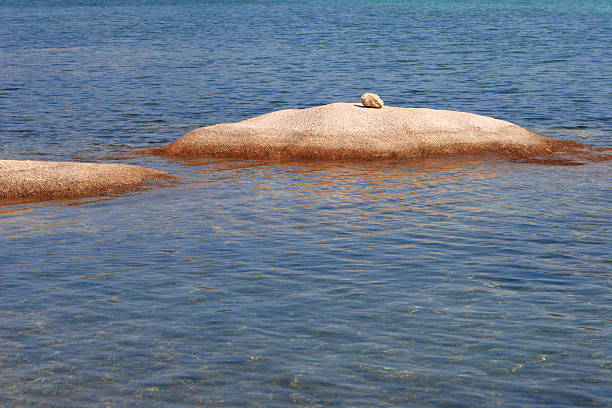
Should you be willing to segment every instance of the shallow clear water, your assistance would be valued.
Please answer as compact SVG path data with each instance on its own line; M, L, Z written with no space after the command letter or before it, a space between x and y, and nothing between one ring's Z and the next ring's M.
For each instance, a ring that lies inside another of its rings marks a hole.
M4 2L0 8L0 133L2 158L70 159L141 164L181 176L178 184L115 197L0 206L0 405L10 407L161 406L612 406L612 263L610 162L567 167L531 165L488 159L369 163L266 162L207 159L177 161L154 157L123 157L119 153L168 142L197 126L238 120L278 109L356 100L365 91L377 91L389 105L434 107L474 112L509 120L550 136L603 146L612 146L612 55L612 8L608 2L413 2L333 1L303 2L98 2L90 7L59 1L30 3Z

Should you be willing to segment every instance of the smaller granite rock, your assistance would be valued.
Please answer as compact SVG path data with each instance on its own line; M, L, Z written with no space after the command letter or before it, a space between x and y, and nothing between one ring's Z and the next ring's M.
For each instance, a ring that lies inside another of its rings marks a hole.
M111 195L136 190L152 183L155 179L164 180L172 180L176 177L161 171L138 166L112 163L106 164L75 162L62 162L19 160L0 160L0 201L35 201L58 200Z
M364 93L361 97L361 101L364 106L367 107L376 108L380 109L384 106L384 102L382 100L377 94L373 93Z

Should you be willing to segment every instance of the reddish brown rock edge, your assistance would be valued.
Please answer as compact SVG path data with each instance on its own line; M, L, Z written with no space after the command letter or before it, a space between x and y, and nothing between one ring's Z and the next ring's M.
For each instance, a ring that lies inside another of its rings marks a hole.
M96 164L92 163L6 160L0 160L0 200L9 201L39 201L80 198L117 194L139 189L155 180L170 180L176 177L164 172L148 168L130 165L116 164Z
M206 156L222 158L253 160L319 160L328 161L347 160L366 161L389 160L419 160L432 158L481 156L490 155L526 163L540 164L579 165L588 162L598 162L612 160L612 149L596 149L591 146L576 142L551 139L538 145L530 146L513 145L495 142L477 145L469 144L451 144L443 146L430 146L400 151L384 152L371 151L366 149L324 149L284 146L274 147L255 145L243 145L235 146L217 145L195 146L191 149L183 149L176 151L170 146L155 147L137 151L134 153L159 155L178 158L188 158Z
M201 127L190 132L168 145L141 150L136 153L154 154L172 157L187 157L208 156L225 158L274 160L297 159L322 160L411 160L438 157L495 155L505 158L536 163L565 164L580 164L584 161L603 161L612 159L608 149L595 149L588 145L576 142L553 139L530 132L512 123L484 116L462 112L417 108L401 108L385 106L381 109L368 109L351 103L335 103L329 105L297 110L293 109L278 111L239 122Z

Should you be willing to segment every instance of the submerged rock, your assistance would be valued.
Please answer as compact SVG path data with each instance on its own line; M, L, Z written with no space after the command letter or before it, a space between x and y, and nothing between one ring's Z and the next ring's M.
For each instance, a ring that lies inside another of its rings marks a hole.
M304 159L327 160L352 159L361 160L410 159L464 155L493 154L509 158L526 158L544 154L591 149L588 145L557 140L536 134L510 122L465 112L419 108L384 107L380 109L365 109L360 105L349 103L334 103L305 109L292 109L277 111L235 123L219 124L198 128L165 146L144 150L139 153L159 154L173 157L208 156L255 159Z
M377 108L381 109L384 105L384 102L382 100L377 94L373 93L365 93L360 97L362 104L366 107Z
M76 198L106 195L127 192L143 186L154 179L171 179L175 177L161 171L132 165L114 164L102 164L71 162L0 160L0 200L44 200Z

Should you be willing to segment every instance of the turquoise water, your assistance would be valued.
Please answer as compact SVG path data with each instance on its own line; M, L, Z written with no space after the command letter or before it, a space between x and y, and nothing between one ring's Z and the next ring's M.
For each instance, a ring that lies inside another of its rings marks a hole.
M0 3L0 151L3 159L79 160L141 164L179 175L178 184L114 197L29 204L4 202L0 207L0 405L8 407L255 406L612 406L612 313L611 162L572 166L540 166L486 158L403 162L268 162L207 159L183 161L121 153L169 142L197 126L238 120L279 109L357 100L364 91L378 92L388 105L456 109L497 117L549 136L605 147L612 146L612 7L609 2L413 2L409 1L211 2L98 2L34 1L25 6L15 1Z

